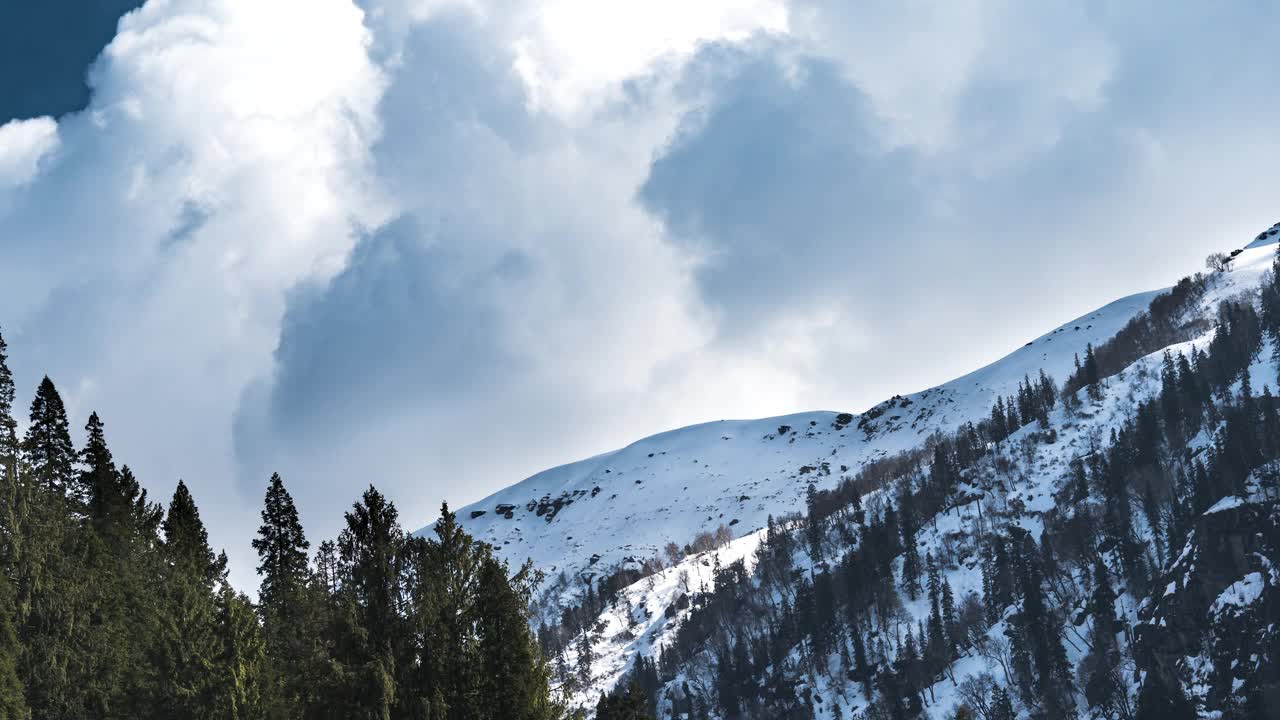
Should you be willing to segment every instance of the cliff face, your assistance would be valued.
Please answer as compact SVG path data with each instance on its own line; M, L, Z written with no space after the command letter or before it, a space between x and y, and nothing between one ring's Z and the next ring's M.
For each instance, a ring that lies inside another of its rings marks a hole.
M1135 654L1139 670L1156 675L1162 685L1203 686L1205 703L1209 707L1229 706L1239 701L1238 690L1246 677L1254 677L1260 697L1254 702L1280 703L1280 670L1266 659L1277 657L1280 639L1280 574L1271 562L1280 546L1280 507L1275 498L1258 493L1249 498L1227 497L1197 519L1192 534L1178 559L1155 586L1166 588L1141 607L1135 631Z

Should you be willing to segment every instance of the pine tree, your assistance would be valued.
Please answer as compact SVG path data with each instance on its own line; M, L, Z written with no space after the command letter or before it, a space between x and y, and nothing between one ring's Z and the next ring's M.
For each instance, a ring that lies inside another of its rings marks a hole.
M267 680L267 664L266 649L258 619L248 598L224 583L218 594L216 606L215 652L209 669L211 689L212 707L207 708L208 716L222 720L257 720L264 716L264 690Z
M1194 707L1184 693L1180 683L1176 682L1168 684L1164 683L1156 673L1149 673L1141 687L1139 693L1135 720L1195 720L1198 716Z
M22 720L28 716L23 685L18 673L22 651L14 624L18 613L17 595L8 575L16 566L20 529L18 520L20 515L18 473L19 447L13 410L15 388L11 372L7 364L7 345L0 333L0 567L7 571L0 573L0 720Z
M1064 714L1070 702L1070 675L1059 624L1047 605L1042 584L1042 571L1033 539L1025 538L1025 550L1019 554L1021 558L1020 588L1022 596L1022 606L1018 620L1016 637L1021 645L1020 652L1030 660L1034 675L1030 684L1047 712L1054 717Z
M161 548L165 570L163 586L165 593L160 609L161 619L156 643L157 687L153 705L155 714L160 717L214 718L214 706L217 684L208 669L216 664L219 651L216 627L214 584L224 575L225 558L216 558L208 544L208 536L193 498L184 482L179 481L162 525L164 539Z
M1102 388L1100 382L1100 373L1098 364L1092 343L1089 343L1086 349L1086 355L1083 367L1084 379L1085 384L1088 388L1088 395L1092 401L1097 402L1102 399Z
M1111 586L1108 571L1100 559L1096 559L1094 567L1093 590L1089 605L1089 611L1093 618L1093 627L1090 640L1091 650L1082 663L1082 677L1086 699L1092 707L1098 707L1109 713L1118 699L1118 694L1124 692L1119 675L1119 652L1115 637L1117 621L1115 610L1116 595Z
M396 606L400 593L402 552L405 541L395 506L371 485L345 516L346 526L340 535L337 544L344 580L340 599L346 619L345 648L338 659L344 670L347 682L344 692L350 703L350 715L374 718L390 717L396 703L395 660L396 641L403 637L403 627Z
M371 487L353 509L338 543L322 543L313 574L307 566L306 544L293 502L277 475L268 489L256 548L260 556L262 620L247 597L229 587L225 554L215 556L191 492L180 480L166 511L150 501L128 466L116 467L101 418L90 415L84 452L75 452L61 398L47 377L36 391L29 428L21 443L11 415L14 393L0 337L0 720L107 718L222 720L258 719L479 720L494 717L547 720L560 714L550 699L546 665L528 627L531 592L539 580L527 564L512 576L488 545L472 540L445 506L434 538L405 538L394 507ZM653 663L638 662L633 676L644 685L639 704L644 707L660 685ZM286 699L279 688L295 689Z
M98 715L113 715L130 706L137 691L137 669L145 660L145 645L133 619L145 615L146 606L139 601L143 592L136 584L146 581L135 566L139 560L135 540L138 529L134 516L133 497L128 495L105 439L104 425L94 412L86 425L88 439L82 453L78 484L86 499L86 525L74 530L82 570L88 584L81 624L81 642L98 651L76 653L69 668L86 706Z
M583 685L589 684L592 677L592 665L595 659L589 629L584 629L577 639L576 647L577 655L576 659L578 678Z
M95 709L87 707L81 648L86 645L89 584L77 579L88 576L83 564L86 537L78 523L82 507L75 468L76 457L62 400L52 382L45 376L32 403L30 423L22 444L23 466L18 475L19 515L15 544L19 547L14 570L19 623L17 631L25 653L19 664L31 713L37 717L68 718L92 714Z
M122 557L128 553L128 547L135 529L133 514L135 497L116 469L111 452L106 444L104 426L97 413L92 413L86 425L87 441L81 455L82 472L79 477L79 486L83 488L87 499L87 512L90 523L97 537L106 547L108 552L117 557Z
M855 677L862 685L865 697L870 700L872 696L872 672L868 662L866 648L861 629L857 627L850 627L853 644L853 661Z
M529 630L528 608L533 577L531 566L527 564L510 580L506 566L491 555L486 546L481 553L475 605L479 690L492 717L510 718L514 720L542 720L551 718L554 710L548 699L548 670ZM645 705L643 693L638 693L639 709L643 710Z
M1088 480L1083 459L1078 456L1071 459L1069 467L1071 479L1069 484L1070 492L1070 499L1073 505L1084 502L1088 497L1088 491L1089 487Z
M23 684L18 672L21 651L13 619L16 613L14 592L6 573L0 573L0 720L25 720L30 717L25 698ZM0 366L3 366L3 346L0 344Z
M991 711L989 716L990 720L1017 720L1017 715L1014 709L1012 699L1008 691L1005 687L1001 686L993 694Z
M258 608L263 622L263 637L272 677L265 701L270 717L297 717L307 700L309 665L316 659L317 653L313 632L316 622L311 611L316 606L311 596L307 551L309 544L304 535L295 505L278 474L273 474L269 482L261 515L262 523L252 544L261 561L256 570L261 577Z
M942 621L946 636L947 656L949 660L957 656L961 641L952 588L949 581L944 580L942 587L942 596L941 605Z
M927 554L929 607L928 632L924 646L924 652L930 673L940 672L950 660L941 611L942 587L937 566L931 554Z
M193 497L183 481L179 480L161 528L164 534L164 553L175 573L212 589L214 583L220 576L224 564L217 559L208 543L208 534L201 519Z
M17 465L20 448L17 433L17 424L14 415L14 404L16 396L16 389L12 374L7 364L7 344L0 333L0 474L17 473Z
M73 502L84 500L76 481L75 465L77 457L70 435L68 422L63 402L53 383L46 375L39 385L31 406L29 426L23 442L23 449L33 477L47 488L61 495L68 495Z
M643 690L637 682L633 681L624 688L612 695L602 695L596 707L596 720L652 720L653 716L648 707L648 700Z

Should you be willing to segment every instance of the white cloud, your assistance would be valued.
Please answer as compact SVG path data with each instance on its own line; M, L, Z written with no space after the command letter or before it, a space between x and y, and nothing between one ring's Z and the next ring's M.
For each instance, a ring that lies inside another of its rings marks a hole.
M874 0L852 3L823 0L794 0L792 35L816 54L838 61L852 83L869 96L884 120L886 137L893 143L933 151L945 151L983 141L986 156L995 148L1010 156L1038 150L1056 140L1057 126L1073 109L1094 107L1113 64L1110 48L1094 17L1085 6L1065 0L1029 4L999 0L960 0L953 2ZM961 117L963 98L979 84L1008 93L1002 101L1015 102L1033 111L1014 126L1001 126L998 137L975 137Z
M51 117L42 117L24 120L13 120L0 126L0 189L19 187L30 182L38 172L41 159L58 147L59 142L57 124Z
M39 372L49 372L67 396L77 425L92 408L102 412L117 456L134 465L153 492L166 498L178 476L188 479L213 529L215 542L228 545L240 567L252 567L245 560L246 509L258 502L238 492L230 436L233 413L245 384L269 371L287 295L299 286L323 283L343 267L362 226L379 224L385 212L369 179L368 149L379 133L376 106L384 86L382 71L369 57L370 38L359 9L346 0L154 0L122 19L119 33L90 73L94 96L87 112L62 119L61 149L24 191L21 202L0 210L6 261L0 265L0 301L21 381L33 388Z
M610 3L593 0L548 0L539 4L515 29L516 66L529 87L532 107L568 115L592 109L592 104L616 96L623 81L646 74L659 59L678 61L687 59L702 42L741 41L758 32L784 32L787 28L787 7L779 0L709 0L693 3L676 0L652 0L648 2Z
M0 239L0 306L22 382L51 371L81 422L90 408L102 411L115 452L162 495L184 474L243 582L251 582L248 544L266 471L280 469L296 494L313 538L331 534L360 485L375 480L401 505L407 525L426 521L440 497L463 503L548 465L694 420L863 404L940 379L1122 291L1168 281L1205 235L1226 215L1249 229L1269 202L1269 171L1280 154L1268 123L1269 56L1210 23L1161 12L1156 19L1086 13L1067 2L1032 8L1015 3L651 2L366 0L367 16L348 0L154 0L129 17L92 74L94 101L86 114L0 127ZM1196 27L1223 53L1216 86L1197 73ZM646 205L636 199L650 177L669 192ZM1151 55L1177 38L1184 57ZM1175 63L1179 83L1152 69Z

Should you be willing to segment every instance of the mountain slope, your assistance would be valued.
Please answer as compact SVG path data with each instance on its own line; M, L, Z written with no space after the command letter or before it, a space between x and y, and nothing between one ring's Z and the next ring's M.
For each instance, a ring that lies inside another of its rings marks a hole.
M885 401L860 415L814 412L755 420L728 420L706 423L651 436L620 450L544 471L457 512L467 532L493 545L514 564L529 558L549 575L564 572L570 577L588 570L598 575L626 560L652 557L670 542L685 546L698 533L726 524L739 537L764 526L768 515L782 515L802 509L809 482L826 489L872 460L915 447L935 432L952 430L988 415L997 397L1011 396L1026 375L1034 379L1042 369L1060 381L1071 372L1076 355L1114 335L1161 291L1129 296L1056 328L993 363L942 386Z
M1277 383L1278 286L1270 275L1280 224L1234 255L1234 269L1204 278L1180 320L1190 339L1133 352L1113 374L1062 399L1041 423L1031 422L974 457L961 461L964 434L939 437L938 449L957 469L939 474L927 454L878 474L877 484L863 482L861 503L834 492L782 524L627 575L615 589L598 583L598 594L543 635L573 707L592 709L596 696L633 677L648 691L659 717L949 717L963 705L989 719L997 693L1006 691L1020 717L1059 717L1072 705L1085 717L1176 717L1180 707L1201 717L1252 718L1280 688L1275 661L1280 650L1280 572L1275 570L1280 542L1280 403L1260 389ZM1063 671L1056 707L1047 697L1032 637L1059 637ZM945 631L955 649L933 656L934 588L945 585L956 609ZM1047 614L1031 626L1028 585L999 577L1029 564L1040 567ZM1013 374L1008 358L928 394L943 398ZM870 426L859 449L902 437L911 424L901 417L891 424ZM849 431L821 428L831 415L800 415L820 424L795 439L816 449ZM1105 660L1097 616L1114 616L1113 660ZM1117 595L1105 611L1096 606L1098 566ZM908 555L937 578L910 590ZM1205 401L1204 410L1170 412L1186 391ZM1239 428L1253 424L1262 415L1261 434L1242 442ZM853 647L860 643L872 669L860 670ZM877 420L901 413L904 403L894 400ZM642 451L671 441L668 434L655 437ZM1000 556L1023 557L999 571ZM888 577L866 568L888 562ZM1240 307L1258 306L1254 321ZM940 497L938 482L953 484Z

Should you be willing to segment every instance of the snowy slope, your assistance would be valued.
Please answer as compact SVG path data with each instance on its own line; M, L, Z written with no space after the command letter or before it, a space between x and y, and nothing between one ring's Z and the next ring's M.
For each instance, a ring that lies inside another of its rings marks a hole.
M699 532L729 524L736 538L763 527L767 518L802 509L807 483L829 488L870 460L915 447L936 430L952 430L967 421L985 417L998 396L1013 394L1026 374L1034 377L1042 369L1060 381L1069 374L1076 354L1113 336L1132 316L1145 309L1159 290L1126 297L1050 331L994 363L942 386L886 401L860 415L814 412L755 420L722 420L666 432L639 441L625 448L545 471L460 510L458 516L469 533L496 546L514 564L529 558L549 575L604 572L630 558L652 557L667 543L687 544Z
M1139 359L1104 385L1099 401L1085 399L1077 410L1060 405L1049 417L1056 441L1044 445L1035 438L1037 428L1030 424L1003 443L998 455L1008 462L1001 470L997 464L976 474L990 484L984 487L966 485L963 494L986 502L959 504L925 525L918 538L920 555L931 554L944 563L942 577L952 586L959 600L982 590L975 542L995 524L1015 524L1038 537L1047 513L1073 513L1072 508L1060 508L1054 494L1061 492L1071 458L1087 454L1097 441L1122 426L1138 406L1158 393L1163 349ZM606 609L599 619L591 684L574 691L569 704L589 710L600 691L608 691L638 656L656 657L688 615L688 610L669 615L671 604L681 592L677 579L684 578L684 590L713 588L711 568L742 558L752 567L752 554L764 535L757 531L716 550L684 558L680 562L621 591L624 601ZM1278 232L1238 253L1232 271L1215 275L1199 305L1200 314L1211 314L1220 302L1256 288L1273 261ZM866 707L866 698L838 672L805 677L818 701L814 709L818 717L850 717ZM960 702L956 681L993 670L990 660L968 651L953 666L948 675L929 690L929 717L944 718ZM1016 352L1008 358L931 392L936 396L956 396L972 387L972 397L1011 371L1000 367L1019 359ZM1215 612L1233 611L1256 600L1264 579L1256 572L1231 585L1214 603ZM1277 370L1269 343L1249 370L1255 389L1274 382ZM1073 668L1083 656L1089 627L1069 624L1063 629L1069 662ZM685 680L707 687L715 678L710 664L686 666L667 689L674 693ZM930 608L924 596L913 600L903 596L901 624L909 628L926 619ZM1127 624L1138 622L1139 601L1125 593L1118 600L1117 611ZM1206 349L1214 333L1166 348L1174 354ZM803 572L817 571L802 542L793 564ZM1155 544L1161 561L1178 550L1149 539L1150 528L1139 526L1137 533ZM1070 608L1070 617L1083 617L1087 593L1081 588ZM1004 637L1004 623L996 623L987 634L996 643ZM1205 513L1219 512L1241 499L1228 498ZM837 652L828 660L832 669L840 666ZM566 652L570 666L577 660L572 647ZM1036 344L1060 334L1060 330L1042 337ZM860 447L875 447L875 437ZM866 502L875 503L879 498L867 495Z
M668 541L684 546L698 533L726 524L738 538L763 527L767 518L803 509L806 485L829 488L870 460L917 446L930 435L987 416L997 397L1014 394L1024 375L1034 377L1042 369L1060 382L1069 375L1075 357L1089 342L1097 345L1110 338L1162 290L1131 295L1056 328L988 366L940 386L904 397L896 396L859 415L817 411L757 420L721 420L654 435L616 451L544 471L457 512L467 532L494 545L513 564L529 559L552 579L562 572L569 578L606 574L623 563L655 556ZM1256 285L1269 267L1280 232L1278 224L1237 254L1232 272L1219 274L1201 309L1208 314L1220 299Z
M1276 223L1272 227L1258 235L1245 249L1247 250L1259 248L1274 244L1280 241L1280 223Z

